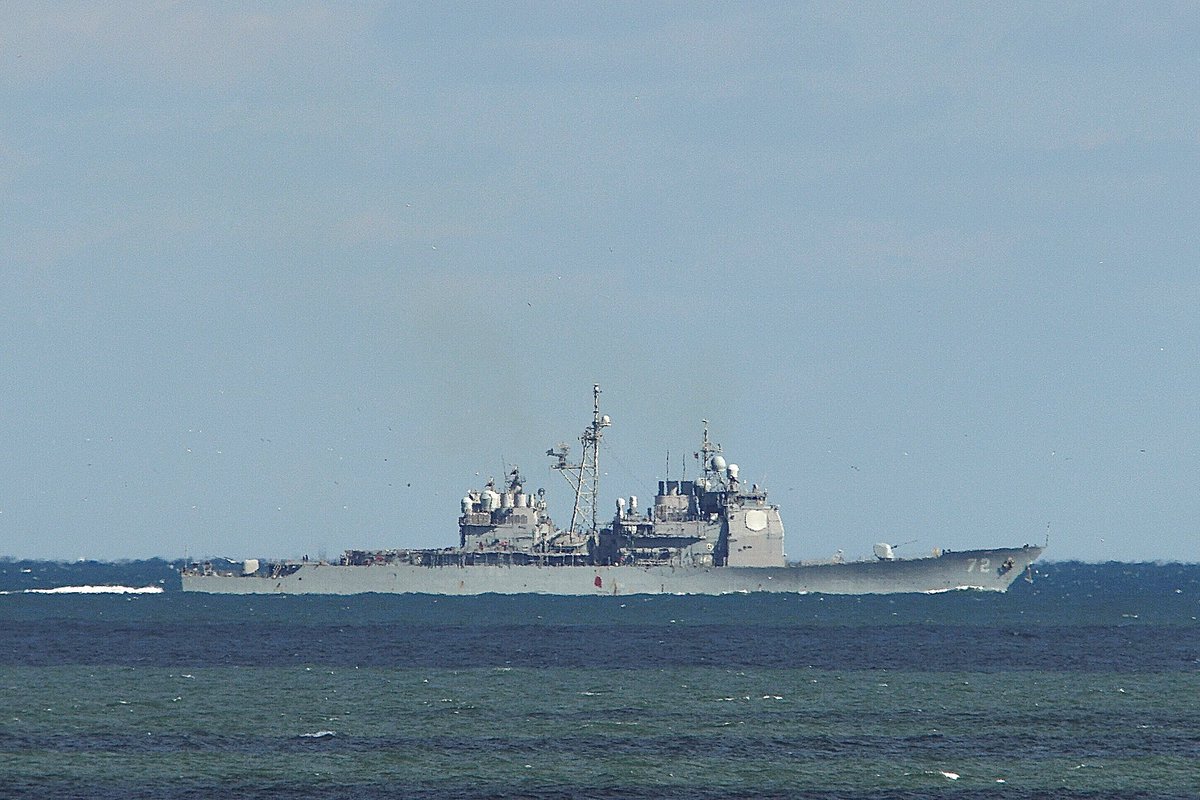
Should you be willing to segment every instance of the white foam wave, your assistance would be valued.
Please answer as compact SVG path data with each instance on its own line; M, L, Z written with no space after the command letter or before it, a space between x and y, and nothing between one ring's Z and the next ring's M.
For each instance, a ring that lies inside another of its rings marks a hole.
M108 585L86 585L82 586L68 586L48 588L37 588L9 591L0 591L0 594L25 594L29 593L38 594L155 594L164 592L163 586L155 586L135 587Z
M313 738L317 739L334 737L336 735L334 731L330 730L321 730L311 733L304 733L300 734L300 738Z
M988 587L983 587L967 585L962 585L958 586L938 589L923 590L921 593L930 595L950 592L965 591L993 591L1000 592L1004 591L1003 589Z

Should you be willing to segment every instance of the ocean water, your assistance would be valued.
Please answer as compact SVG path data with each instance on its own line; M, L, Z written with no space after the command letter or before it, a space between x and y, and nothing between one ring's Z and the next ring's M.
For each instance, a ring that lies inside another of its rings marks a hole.
M891 597L758 596L601 598L360 596L354 597L227 597L162 593L11 593L0 595L0 798L755 798L1200 798L1200 565L1050 564L1006 595L971 592Z

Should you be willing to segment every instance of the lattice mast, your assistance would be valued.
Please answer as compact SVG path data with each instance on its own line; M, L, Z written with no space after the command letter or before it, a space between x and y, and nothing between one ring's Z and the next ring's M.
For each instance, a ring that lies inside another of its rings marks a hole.
M569 530L574 531L578 530L577 526L588 520L591 532L598 531L599 466L598 451L603 429L611 425L610 417L600 414L599 405L600 388L598 384L593 385L593 420L579 438L583 449L579 463L571 463L568 458L569 446L562 442L546 452L558 460L550 466L561 472L575 493L575 502Z
M716 488L709 486L710 478L715 477L718 482L723 480L725 466L721 445L710 441L709 436L708 419L703 419L703 437L700 451L693 454L698 461L706 488Z

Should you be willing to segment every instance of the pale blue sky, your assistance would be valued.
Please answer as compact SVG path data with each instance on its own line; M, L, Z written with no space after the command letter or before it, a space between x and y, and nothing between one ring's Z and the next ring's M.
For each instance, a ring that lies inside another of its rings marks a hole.
M908 553L1050 540L1052 559L1200 561L1200 321L1200 7L1196 3L644 4L133 3L8 2L0 10L0 555L55 558L337 555L343 548L453 544L460 496L515 461L566 522L571 498L543 452L587 424L594 381L609 414L602 510L619 495L649 496L671 453L672 478L698 443L702 417L746 479L761 481L783 508L790 558L867 554L873 541L910 542Z

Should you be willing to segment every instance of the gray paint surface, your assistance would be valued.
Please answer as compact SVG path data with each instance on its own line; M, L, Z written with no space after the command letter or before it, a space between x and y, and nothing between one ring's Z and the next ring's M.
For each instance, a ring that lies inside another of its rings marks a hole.
M183 574L184 591L230 594L308 594L419 593L453 595L504 594L604 595L655 594L693 594L710 595L747 592L782 592L844 594L884 594L976 589L1005 591L1043 551L1038 546L949 553L927 558L778 567L753 567L505 566L424 567L411 565L347 566L304 562L290 575L276 578L259 576ZM1013 565L1002 568L1010 558Z

